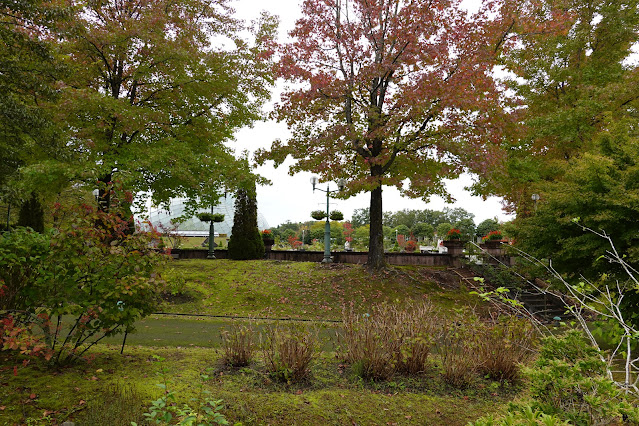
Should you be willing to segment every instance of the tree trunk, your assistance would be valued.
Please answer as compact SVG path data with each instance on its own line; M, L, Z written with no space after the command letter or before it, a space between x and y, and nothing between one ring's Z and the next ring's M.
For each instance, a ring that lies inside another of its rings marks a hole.
M105 212L109 212L110 206L110 197L112 173L109 173L99 178L99 191L97 203L98 203L98 210Z
M382 188L381 184L379 186L371 191L370 212L370 222L369 245L367 267L372 270L379 270L385 267L385 262L383 240L382 202Z

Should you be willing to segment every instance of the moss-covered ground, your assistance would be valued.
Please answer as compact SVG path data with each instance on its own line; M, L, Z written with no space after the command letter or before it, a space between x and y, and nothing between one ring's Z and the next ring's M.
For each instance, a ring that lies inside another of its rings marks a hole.
M120 354L122 336L112 338L94 347L89 358L68 367L53 369L40 360L28 361L10 352L0 352L0 425L28 424L35 425L59 424L70 419L78 425L128 425L133 421L144 424L142 413L161 395L159 369L152 355L164 357L171 389L175 391L178 402L189 403L196 396L201 373L210 368L210 379L203 385L216 397L224 400L223 413L232 424L263 425L462 425L487 413L500 412L518 392L517 388L479 378L467 389L457 389L443 383L436 356L429 370L415 377L396 376L391 380L376 382L361 379L335 355L332 337L343 305L351 303L362 312L368 312L372 304L383 302L398 303L426 298L445 311L476 304L476 300L445 271L425 268L394 268L377 275L370 275L361 266L261 261L237 262L223 260L209 261L174 261L162 272L174 292L162 308L165 312L214 315L306 319L302 324L322 327L323 350L312 365L310 378L302 383L288 384L275 381L267 372L261 355L248 367L233 369L222 366L219 349L219 331L235 323L243 323L241 319L155 315L138 322L136 333L128 336L124 354Z
M328 266L317 263L270 261L261 260L240 262L220 259L213 262L205 260L187 260L172 262L163 272L163 277L176 294L163 308L165 312L274 318L290 318L316 320L340 320L342 306L352 305L359 310L366 312L372 304L390 302L402 304L411 301L427 299L447 309L477 303L477 298L470 296L466 288L451 280L450 274L441 279L445 271L414 267L395 267L376 274L368 274L361 265L335 264ZM439 277L438 281L433 280L434 275Z

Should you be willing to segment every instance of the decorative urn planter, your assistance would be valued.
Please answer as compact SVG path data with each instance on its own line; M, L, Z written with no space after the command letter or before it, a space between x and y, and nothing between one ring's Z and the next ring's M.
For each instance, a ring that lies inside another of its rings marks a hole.
M444 240L443 245L447 248L448 252L449 255L456 256L461 256L463 253L464 248L465 244L465 241L459 240Z
M272 247L274 244L274 239L264 238L263 237L264 248L265 246L265 251L271 251Z

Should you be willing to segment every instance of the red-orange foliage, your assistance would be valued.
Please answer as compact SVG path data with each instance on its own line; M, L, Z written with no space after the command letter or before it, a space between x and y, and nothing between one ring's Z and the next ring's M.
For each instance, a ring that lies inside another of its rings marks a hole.
M498 2L489 2L475 14L468 14L456 0L417 0L413 1L369 0L306 0L303 4L303 15L291 33L293 41L280 47L279 76L295 84L284 94L274 113L278 119L287 122L293 134L288 141L274 143L270 152L257 153L260 160L273 159L279 166L289 154L296 160L290 172L306 170L321 174L324 179L348 178L347 194L371 191L370 217L369 268L383 267L382 185L394 186L408 196L419 197L446 192L441 180L456 176L467 166L487 167L497 161L496 149L501 140L502 114L500 91L491 74L507 23L502 23Z

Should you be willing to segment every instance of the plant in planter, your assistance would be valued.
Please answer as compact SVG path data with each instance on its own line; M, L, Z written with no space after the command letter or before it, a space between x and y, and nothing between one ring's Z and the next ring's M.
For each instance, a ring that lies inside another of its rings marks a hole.
M504 239L502 234L501 231L497 230L496 231L492 231L483 237L482 238L482 242L495 241L503 241Z
M207 259L215 259L214 250L215 245L214 236L214 223L224 222L224 214L215 213L211 212L204 212L197 215L198 219L202 221L210 224L209 229L209 235L208 252Z
M316 220L323 220L325 217L326 219L326 214L324 211L320 210L316 210L311 212L311 217Z
M225 215L224 214L203 212L205 213L200 213L197 215L198 219L204 222L208 223L212 222L217 223L223 222L225 217Z
M449 230L447 234L446 235L446 240L461 240L462 235L460 230L456 228L452 228L454 229Z
M330 213L330 220L335 221L339 221L343 220L344 217L342 212L335 210Z

